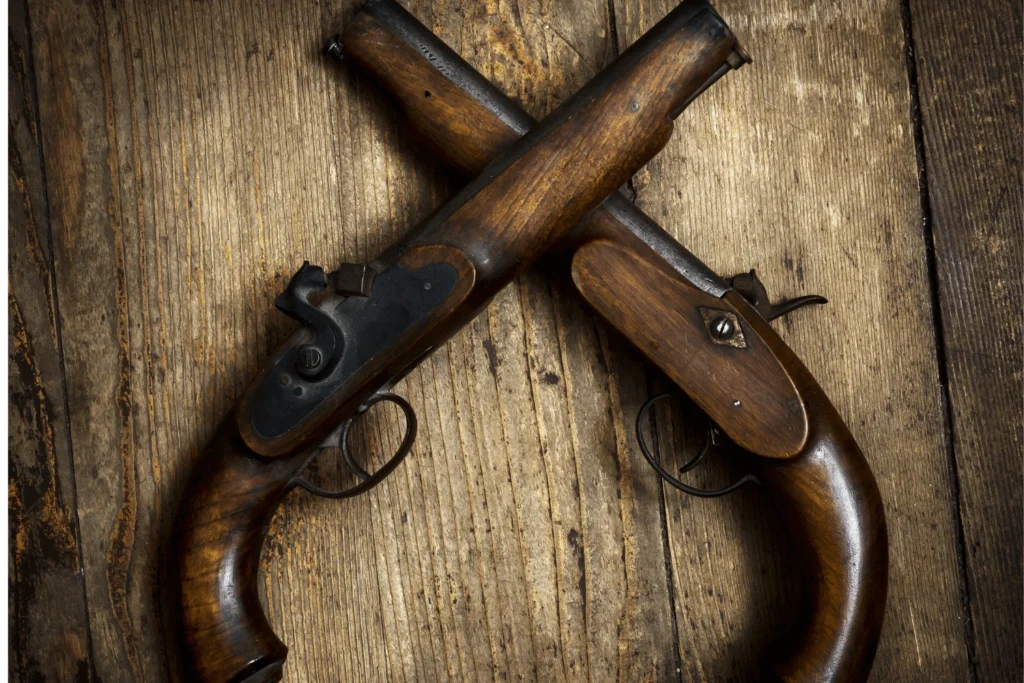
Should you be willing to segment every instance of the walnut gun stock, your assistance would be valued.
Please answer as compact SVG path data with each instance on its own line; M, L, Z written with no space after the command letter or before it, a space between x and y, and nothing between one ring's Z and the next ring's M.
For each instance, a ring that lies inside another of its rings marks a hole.
M520 140L476 170L480 174L440 210L367 267L346 265L328 277L320 268L304 265L277 301L278 308L303 324L250 386L195 467L176 519L175 541L183 650L190 681L278 681L288 649L273 633L259 603L256 581L257 564L267 524L286 493L297 486L336 497L360 494L386 476L409 449L416 422L408 404L387 392L394 383L483 309L499 290L557 241L664 146L671 134L675 114L728 59L734 50L735 38L717 15L701 7L683 6L663 20L576 95ZM381 400L397 401L406 412L409 431L400 451L375 475L354 467L363 483L343 492L323 492L302 479L302 471L324 439L367 406ZM330 284L333 289L318 306L309 300Z
M756 456L760 478L773 493L809 569L808 614L803 628L793 636L789 654L773 664L774 675L786 680L859 681L867 679L879 639L887 592L888 546L883 508L875 480L851 433L804 365L773 331L759 311L621 195L615 194L570 232L557 246L568 253L573 281L584 298L678 384L737 444ZM373 0L329 51L367 71L394 98L410 124L412 133L450 168L465 175L473 174L535 125L531 118L392 0ZM746 59L738 50L689 99ZM690 11L707 8L706 2L685 2Z

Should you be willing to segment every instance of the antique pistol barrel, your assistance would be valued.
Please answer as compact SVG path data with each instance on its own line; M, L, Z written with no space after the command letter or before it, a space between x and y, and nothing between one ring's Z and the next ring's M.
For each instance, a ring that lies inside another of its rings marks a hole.
M551 247L667 143L675 114L729 60L736 40L720 18L706 7L686 4L674 11L551 116L480 169L478 176L440 210L367 267L344 267L328 278L320 268L303 266L276 305L303 324L254 381L197 464L178 513L175 541L183 646L191 681L267 681L279 679L288 650L272 631L257 597L256 570L267 523L287 492L297 486L314 489L301 479L302 470L328 435L367 406L383 398L396 381L482 310L496 293ZM341 496L363 492L391 471L387 466ZM335 291L315 306L310 298L326 288L329 279Z
M754 455L760 477L779 504L809 573L807 620L793 637L789 653L772 664L776 675L787 680L859 681L867 678L878 644L887 591L888 549L884 513L876 482L850 432L813 377L753 306L618 192L568 234L557 247L566 252L573 279L582 296L680 386L738 444ZM466 176L474 173L532 127L533 120L393 0L372 0L329 51L358 65L392 96L410 124L412 134L450 168ZM737 45L728 59L683 105L729 70L747 60ZM679 11L711 11L706 2L690 0Z

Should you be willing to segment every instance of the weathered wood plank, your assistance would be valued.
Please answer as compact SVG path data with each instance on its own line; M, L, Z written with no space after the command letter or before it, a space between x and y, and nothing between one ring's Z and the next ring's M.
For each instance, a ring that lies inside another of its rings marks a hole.
M81 558L72 456L68 436L65 391L45 185L43 178L35 84L25 3L13 2L9 14L9 203L8 212L9 268L9 412L8 416L9 444L9 672L13 680L92 681L90 639Z
M1022 134L1022 22L1020 5L992 2L960 4L915 0L911 3L927 185L928 226L934 241L943 344L952 424L952 444L959 481L959 500L965 546L969 608L968 637L974 639L972 656L978 680L1010 680L1019 676L1024 665L1022 642L1022 496L1021 492L1022 442L1022 295Z
M803 312L782 323L783 335L807 363L849 423L876 474L887 510L891 563L888 612L873 675L877 680L963 680L968 671L962 630L951 488L943 441L943 414L931 319L928 276L920 223L915 156L899 2L885 1L828 6L801 0L768 3L751 0L729 3L719 8L756 60L750 67L728 77L684 114L675 141L635 180L640 204L718 271L727 273L756 268L775 296L822 292L833 302L827 308ZM741 494L726 501L690 501L669 490L666 495L684 678L753 677L759 659L770 653L774 629L792 587L788 561L778 558L774 529ZM615 2L620 39L627 43L666 12L672 2Z
M112 127L109 75L105 36L97 18L88 7L68 4L60 7L33 4L29 6L40 113L40 126L53 240L53 253L66 371L71 443L74 448L84 576L93 646L93 663L97 677L112 680L131 672L141 679L144 663L158 650L154 647L141 647L129 610L128 570L134 545L137 498L132 441L133 422L130 406L130 363L127 352L128 322L125 266L118 196L119 186L112 177L118 167Z

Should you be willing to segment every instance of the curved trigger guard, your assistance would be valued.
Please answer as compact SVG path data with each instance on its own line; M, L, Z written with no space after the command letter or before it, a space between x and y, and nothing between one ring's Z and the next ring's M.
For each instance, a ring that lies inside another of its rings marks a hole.
M704 498L713 498L725 495L734 491L747 483L760 484L759 480L752 474L746 474L734 482L722 488L713 490L696 488L681 481L664 469L649 447L643 433L642 427L644 419L653 405L657 402L666 399L671 398L671 394L661 394L650 399L643 405L638 413L636 421L636 435L642 454L661 479L677 489L693 496ZM714 445L714 437L715 429L709 421L708 433L704 443L698 454L679 469L680 474L688 472L702 462Z
M339 443L346 466L361 480L359 484L339 491L333 491L316 486L300 475L292 482L297 486L317 496L332 499L341 499L356 496L366 492L380 483L391 474L410 452L417 433L417 420L413 408L403 397L390 393L378 393L369 398L357 414L343 422L340 428ZM352 421L370 407L382 401L387 401L395 404L404 412L406 420L406 434L394 455L378 470L371 475L352 458L348 445L348 434Z

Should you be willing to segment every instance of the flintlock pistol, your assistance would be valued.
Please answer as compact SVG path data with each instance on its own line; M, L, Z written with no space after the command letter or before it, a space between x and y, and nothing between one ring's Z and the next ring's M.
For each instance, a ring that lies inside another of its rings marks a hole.
M288 648L274 635L257 595L257 567L268 523L287 492L299 487L336 499L363 493L387 477L407 454L415 437L416 419L409 403L389 391L407 372L483 310L496 293L557 242L668 143L674 119L704 84L725 66L739 60L736 39L721 18L707 5L688 3L678 7L545 120L476 169L476 177L426 221L368 265L343 264L331 273L305 263L275 302L279 309L302 325L251 384L197 462L181 502L175 528L175 552L182 646L189 680L251 683L280 680ZM361 481L347 490L328 491L309 483L303 472L332 433L340 433L343 454L348 424L369 406L382 401L396 403L406 414L406 437L396 453L373 474L347 459ZM589 267L630 268L631 252L608 252L597 243Z
M570 269L572 280L584 299L634 344L705 411L722 432L753 457L753 472L721 490L707 491L691 487L663 469L646 444L640 425L654 398L638 412L637 435L642 452L663 479L687 493L707 497L721 495L753 480L765 484L779 505L808 571L807 613L785 656L773 663L774 674L785 680L860 681L867 679L878 643L887 595L888 542L883 508L875 479L846 425L804 365L767 323L805 304L825 302L822 297L804 297L772 305L754 271L724 281L621 194L615 193L556 244ZM356 64L395 100L415 137L442 163L460 175L473 175L536 124L528 115L393 0L370 0L342 34L327 44L328 53ZM739 47L686 101L684 105L746 58ZM674 12L712 12L702 0L687 0ZM708 450L704 450L681 470L691 469Z

